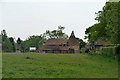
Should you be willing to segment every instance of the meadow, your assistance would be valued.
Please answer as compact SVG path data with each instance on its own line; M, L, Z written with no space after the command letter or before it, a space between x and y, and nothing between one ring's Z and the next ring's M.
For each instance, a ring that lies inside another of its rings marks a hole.
M84 54L86 53L80 54L54 54L30 53L3 53L2 56L2 77L5 78L117 78L118 76L118 64L117 60L112 59L108 57L106 57L96 54Z

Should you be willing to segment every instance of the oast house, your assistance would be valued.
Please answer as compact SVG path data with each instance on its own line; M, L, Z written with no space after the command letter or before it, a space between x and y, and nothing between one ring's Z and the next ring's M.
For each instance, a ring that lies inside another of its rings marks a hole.
M57 38L53 39L52 37L52 39L48 39L45 43L45 45L41 46L40 44L39 47L39 52L52 53L79 53L80 50L79 49L80 44L79 43L74 34L74 32L73 30L68 40L61 38Z

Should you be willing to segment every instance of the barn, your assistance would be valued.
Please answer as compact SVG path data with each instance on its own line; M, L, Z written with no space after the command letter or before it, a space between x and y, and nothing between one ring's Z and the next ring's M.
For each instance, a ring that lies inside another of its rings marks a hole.
M41 46L40 44L39 47L39 52L52 53L78 53L79 51L79 43L74 34L74 31L72 31L71 35L68 40L61 38L57 38L53 39L52 37L52 39L48 39L45 43L45 45Z
M95 51L99 53L100 52L102 47L105 46L109 46L113 45L108 42L103 41L99 40L95 42L94 43L95 47Z

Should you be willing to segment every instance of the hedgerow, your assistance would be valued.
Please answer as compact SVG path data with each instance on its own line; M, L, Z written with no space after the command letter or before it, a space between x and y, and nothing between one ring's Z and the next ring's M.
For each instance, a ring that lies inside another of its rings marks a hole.
M116 47L112 46L113 47L102 47L101 50L102 55L111 57L115 57L119 55L117 54L120 54L120 45Z

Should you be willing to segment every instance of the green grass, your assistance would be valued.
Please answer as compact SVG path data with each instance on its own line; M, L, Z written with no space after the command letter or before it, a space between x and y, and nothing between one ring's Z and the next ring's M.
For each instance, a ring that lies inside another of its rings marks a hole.
M101 56L102 55L92 54L94 55L86 54L49 54L31 53L3 53L3 57L2 55L3 61L2 63L3 67L3 78L117 78L118 76L118 65L117 60L114 60L110 58ZM28 57L31 59L26 59L26 57Z

